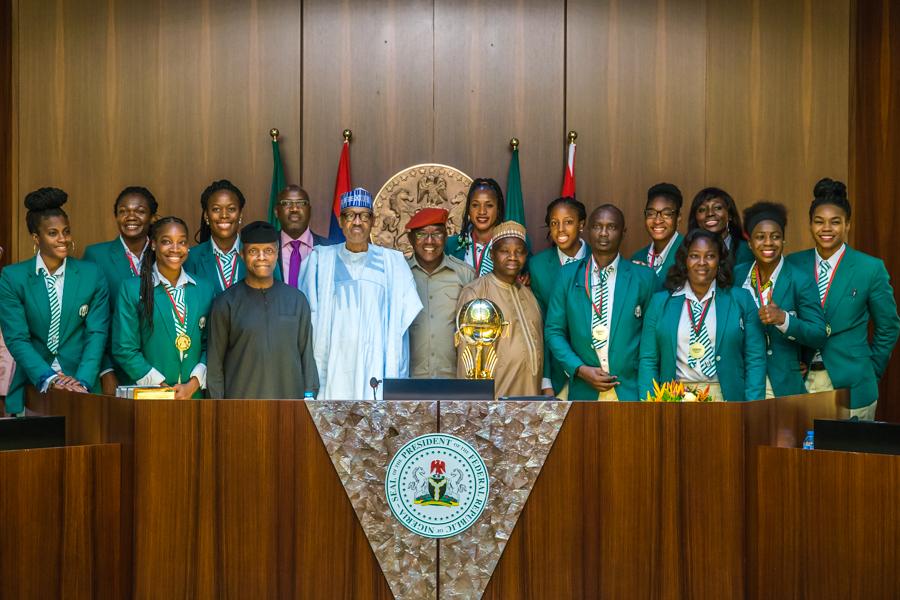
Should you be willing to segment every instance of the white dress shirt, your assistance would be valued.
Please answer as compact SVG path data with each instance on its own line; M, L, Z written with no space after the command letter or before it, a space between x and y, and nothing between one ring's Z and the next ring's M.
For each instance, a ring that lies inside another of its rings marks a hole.
M828 259L823 258L819 253L817 247L814 251L815 261L815 273L817 278L819 271L821 262L825 262L829 264L830 268L829 273L829 279L833 276L837 267L845 252L846 248L846 244L842 244L838 250ZM817 350L810 363L824 362L822 355L820 350ZM820 304L823 304L820 297Z
M56 277L54 281L60 307L62 307L65 281L66 263L67 259L66 257L55 273L50 274ZM50 272L43 259L39 251L36 255L36 262L35 273L43 279L44 277L42 271ZM58 376L54 375L45 380L40 391L43 393L47 391L52 383ZM50 367L58 373L63 372L57 357L56 357Z
M574 257L570 257L557 247L557 251L559 260L561 265L563 265L580 260L587 254L587 246L586 242L582 239L580 239L581 245L578 251Z
M608 272L607 281L607 292L605 300L605 309L604 318L601 323L609 333L607 341L597 352L601 367L604 371L609 372L609 349L612 341L611 336L611 326L613 306L617 276L617 272L621 256L617 255L615 259L604 269ZM591 268L591 288L595 285L599 285L599 269L593 257L590 262ZM592 294L592 289L587 291ZM591 308L592 312L595 310Z
M678 380L690 382L710 382L710 378L703 374L701 370L690 367L688 363L692 324L687 302L682 302L682 309L677 332L676 357L676 376ZM716 332L716 307L715 302L716 282L713 281L708 291L699 301L704 304L708 299L712 299L708 308L704 322L715 354ZM685 282L684 287L674 292L672 297L685 297L693 302L698 300L689 283ZM718 382L717 375L713 378L713 382Z

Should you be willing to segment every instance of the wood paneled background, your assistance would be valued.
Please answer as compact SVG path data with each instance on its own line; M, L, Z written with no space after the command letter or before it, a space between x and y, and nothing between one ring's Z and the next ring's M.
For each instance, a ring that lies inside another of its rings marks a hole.
M795 215L788 237L794 248L808 244L802 214L818 177L848 178L850 118L851 0L546 0L450 1L211 0L196 3L119 0L12 0L14 123L11 211L16 259L31 252L20 208L25 192L46 184L68 190L74 233L80 246L114 236L111 206L118 189L130 184L145 184L155 192L165 213L177 213L198 224L200 191L213 179L228 177L244 190L249 202L245 221L265 215L271 169L268 128L279 127L288 179L305 185L314 201L313 228L325 231L343 127L354 129L351 163L354 183L376 191L393 173L416 162L440 162L505 183L511 136L520 137L527 217L540 244L545 204L559 193L567 129L578 130L578 196L591 207L610 200L626 209L630 231L625 250L635 249L645 238L640 215L647 186L664 179L678 184L689 198L705 183L724 186L744 205L762 197L786 202Z

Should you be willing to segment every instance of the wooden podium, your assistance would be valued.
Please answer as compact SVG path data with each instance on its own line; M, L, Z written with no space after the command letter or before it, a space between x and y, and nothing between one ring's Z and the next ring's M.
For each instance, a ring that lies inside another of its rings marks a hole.
M900 457L795 450L814 417L834 417L846 402L845 391L755 402L719 404L573 403L483 597L488 598L722 598L841 597L894 598L900 596ZM67 416L67 448L0 452L0 598L147 598L392 598L391 591L303 401L137 401L55 392L29 398L33 411Z

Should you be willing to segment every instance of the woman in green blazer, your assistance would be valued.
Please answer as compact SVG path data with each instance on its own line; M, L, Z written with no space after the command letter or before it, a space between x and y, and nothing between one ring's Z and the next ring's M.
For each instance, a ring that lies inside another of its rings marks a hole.
M826 340L825 320L821 305L816 301L817 292L815 282L810 274L785 261L783 255L787 210L783 205L769 202L758 202L745 210L743 220L755 260L737 266L735 270L735 284L747 290L755 302L765 332L767 368L766 397L793 395L806 393L801 370L801 345L819 348Z
M661 383L676 380L701 390L709 385L712 399L734 401L762 399L765 395L766 360L764 335L755 304L746 289L732 287L732 269L728 261L720 260L726 251L721 236L705 230L695 229L688 233L683 244L676 254L676 261L666 280L666 291L657 292L651 300L642 330L638 379L641 396L652 393L654 380Z
M95 265L68 257L73 245L67 216L61 207L67 200L67 193L55 188L43 188L28 194L24 200L27 208L26 223L36 248L34 257L7 267L0 274L0 325L9 351L16 362L16 369L6 400L6 412L18 416L24 414L24 386L29 383L41 391L54 387L78 392L99 391L98 373L106 341L109 320L108 293L102 274Z
M683 239L678 230L683 199L681 192L677 186L667 183L660 183L651 187L648 191L644 214L646 228L651 240L650 244L642 248L631 256L632 261L652 268L656 273L659 283L659 288L662 289L668 271L674 263L675 254Z
M151 245L145 255L140 278L125 281L120 289L113 326L113 358L138 385L168 385L175 388L177 400L200 396L206 380L206 323L214 292L211 286L195 279L182 268L188 254L188 229L184 221L176 217L165 217L155 222L150 231Z
M733 198L725 191L719 188L710 187L700 190L694 198L690 209L688 225L688 231L698 228L706 230L721 236L728 251L726 256L732 266L753 260L753 255L744 237L740 216Z
M445 253L464 261L475 269L477 278L493 271L490 254L491 238L493 228L504 220L505 210L503 193L498 183L492 178L476 178L469 187L460 233L448 237L445 243Z
M239 228L241 223L242 210L246 202L243 193L228 180L219 180L210 184L201 195L201 223L196 238L199 244L191 249L185 267L192 275L210 283L218 294L243 279L246 272L240 252Z
M156 217L158 206L156 199L148 189L138 186L129 186L122 190L117 197L114 204L114 214L119 233L115 239L91 245L85 249L83 259L97 265L103 273L108 286L111 316L114 311L119 288L124 280L139 277L143 255L149 244L148 234L151 223ZM117 386L133 384L118 365L111 360L111 335L108 340L101 367L101 385L104 395L115 395Z
M551 295L558 284L562 266L578 261L588 254L588 246L581 237L587 217L585 205L572 197L561 197L548 204L545 222L549 230L548 237L554 244L530 259L531 288L541 309L545 322ZM552 355L549 346L545 345L543 393L550 391L555 395L561 392L568 380L561 364Z
M809 392L843 388L850 388L850 416L873 420L878 398L878 383L886 368L900 331L900 321L888 272L881 260L853 249L845 243L850 227L851 208L844 183L825 178L817 183L809 212L811 233L815 242L815 248L792 254L787 260L816 279L816 300L823 306L828 338L821 346L809 349L804 356L809 368L806 384ZM871 342L868 334L870 322L872 326Z

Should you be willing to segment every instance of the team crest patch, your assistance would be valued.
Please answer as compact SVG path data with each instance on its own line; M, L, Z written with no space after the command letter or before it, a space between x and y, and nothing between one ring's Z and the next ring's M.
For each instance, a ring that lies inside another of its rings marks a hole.
M386 472L385 492L392 514L410 531L426 538L445 538L454 536L464 531L477 521L486 506L489 493L489 480L486 466L476 449L463 439L452 435L433 433L416 437L400 448L390 462Z
M206 317L202 315L199 319L198 324L199 328L202 329L205 327L206 321Z
M79 309L79 315L81 318L85 318L88 313L89 308L88 304L83 304Z

